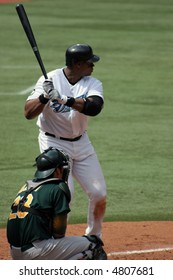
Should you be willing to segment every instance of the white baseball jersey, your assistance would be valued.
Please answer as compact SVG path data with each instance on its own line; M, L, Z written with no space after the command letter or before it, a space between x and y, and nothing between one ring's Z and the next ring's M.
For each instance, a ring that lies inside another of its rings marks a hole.
M74 138L83 134L87 130L88 116L78 112L78 111L69 107L60 104L56 101L49 101L45 106L42 112L38 117L37 124L41 130L51 133L58 137L70 138ZM86 76L81 79L74 85L70 84L64 73L63 68L52 71L48 73L48 78L51 78L53 82L54 88L57 89L60 94L76 98L84 98L95 95L100 96L103 100L103 90L102 83L98 80L90 76ZM38 98L41 93L45 92L42 85L44 81L43 75L37 82L34 90L27 100Z

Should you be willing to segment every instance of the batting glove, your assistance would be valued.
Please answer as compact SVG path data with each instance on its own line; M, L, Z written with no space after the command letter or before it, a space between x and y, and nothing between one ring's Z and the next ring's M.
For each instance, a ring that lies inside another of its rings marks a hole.
M56 100L60 104L66 104L67 100L67 97L63 95L59 95L61 94L55 89L54 90L54 86L52 80L53 79L45 79L45 81L43 83L43 88L46 94L45 98L49 98L52 101Z
M46 94L47 92L48 96L50 92L54 89L54 85L53 84L52 79L45 79L45 81L43 83L43 88Z

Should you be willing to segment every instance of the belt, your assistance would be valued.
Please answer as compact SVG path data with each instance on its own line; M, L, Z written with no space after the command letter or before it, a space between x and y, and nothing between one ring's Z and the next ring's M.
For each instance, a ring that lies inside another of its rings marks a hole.
M63 140L72 142L77 141L83 136L81 134L80 136L73 138L67 138L61 137L57 137L53 134L46 132L45 131L45 135L49 136Z
M35 246L31 243L26 245L25 245L21 247L17 247L12 245L10 245L11 249L17 249L22 251L20 252L24 252L29 249Z

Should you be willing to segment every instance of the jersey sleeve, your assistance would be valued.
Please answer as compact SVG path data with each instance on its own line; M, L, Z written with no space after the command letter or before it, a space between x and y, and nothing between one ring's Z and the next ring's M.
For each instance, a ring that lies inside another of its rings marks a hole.
M42 84L43 86L44 77L42 77L44 76L40 77L35 86L31 94L28 96L27 101L30 100L38 98L40 95L44 93L44 90Z
M102 98L104 101L103 91L103 87L102 82L94 78L90 77L91 79L90 84L86 98L87 97L89 97L95 95L93 96L98 96Z

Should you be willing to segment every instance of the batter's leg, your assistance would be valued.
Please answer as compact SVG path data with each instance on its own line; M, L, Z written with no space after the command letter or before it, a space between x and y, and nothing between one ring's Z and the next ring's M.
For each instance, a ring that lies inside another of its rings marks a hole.
M87 220L88 226L86 230L86 235L91 235L93 234L101 237L102 233L102 224L106 208L106 185L100 164L97 157L95 153L94 153L82 161L83 162L74 161L73 166L73 175L79 183L88 196L89 197L88 212Z

